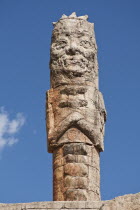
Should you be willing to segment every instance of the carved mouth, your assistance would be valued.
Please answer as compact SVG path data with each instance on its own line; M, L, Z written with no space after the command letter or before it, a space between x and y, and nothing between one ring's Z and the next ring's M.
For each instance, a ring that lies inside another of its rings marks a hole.
M67 71L78 72L80 73L81 71L81 73L87 71L89 66L89 61L81 55L77 55L79 56L63 56L57 60L53 60L52 62L53 66L52 68L55 69L59 69L63 70L62 69Z
M74 65L81 65L81 61L80 60L68 59L66 60L64 60L64 64L65 66Z
M80 59L70 58L72 59L67 59L63 60L64 67L69 67L67 68L78 66L81 68L85 68L87 65L87 61L84 59Z

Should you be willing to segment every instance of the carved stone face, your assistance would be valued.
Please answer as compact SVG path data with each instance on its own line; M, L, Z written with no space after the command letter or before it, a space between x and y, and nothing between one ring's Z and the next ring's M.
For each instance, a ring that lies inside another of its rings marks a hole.
M52 70L59 70L70 71L79 73L86 72L90 72L92 69L94 65L94 56L96 52L96 45L95 40L93 36L93 25L90 23L87 24L87 21L83 21L75 19L68 19L70 20L65 20L58 22L54 29L51 48L51 60L50 65Z

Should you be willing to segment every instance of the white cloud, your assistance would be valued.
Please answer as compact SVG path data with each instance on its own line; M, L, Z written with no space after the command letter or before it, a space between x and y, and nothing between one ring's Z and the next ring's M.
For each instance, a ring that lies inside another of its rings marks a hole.
M11 120L10 121L9 115L7 111L6 112L2 106L0 109L0 151L1 151L7 146L11 146L15 144L20 140L16 137L15 136L19 131L24 124L25 122L25 118L23 114L21 113L17 113L15 118Z

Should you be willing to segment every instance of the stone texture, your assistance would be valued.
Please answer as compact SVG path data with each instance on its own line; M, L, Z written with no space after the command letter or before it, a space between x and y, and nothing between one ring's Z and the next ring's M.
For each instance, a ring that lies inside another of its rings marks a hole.
M140 193L136 193L138 194L130 194L118 197L108 201L63 201L43 202L26 203L12 204L0 204L0 210L32 210L30 209L39 210L63 210L69 210L67 209L74 210L118 210L140 210Z
M53 23L54 27L52 35L50 58L51 80L51 89L47 92L46 109L47 127L48 147L48 151L53 153L53 199L56 201L62 201L83 200L87 201L100 200L100 162L99 153L104 150L104 145L103 141L104 137L104 126L106 119L106 112L103 97L98 88L98 73L97 48L94 31L94 24L87 21L88 16L77 17L75 13L69 16L63 15L58 22Z
M100 198L100 176L99 157L99 153L97 149L93 146L82 143L68 143L70 144L65 144L55 149L53 155L53 165L54 187L54 200L58 200L59 198L59 201L66 200L66 201L71 200L99 200Z

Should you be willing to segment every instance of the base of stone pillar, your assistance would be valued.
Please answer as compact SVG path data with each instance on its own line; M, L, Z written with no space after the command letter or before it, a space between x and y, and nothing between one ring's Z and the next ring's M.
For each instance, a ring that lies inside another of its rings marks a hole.
M139 210L140 208L140 193L136 193L138 194L130 194L114 198L113 200L105 201L61 201L41 202L28 203L10 204L0 204L0 210L32 210L30 209L39 210L69 210L94 210Z

